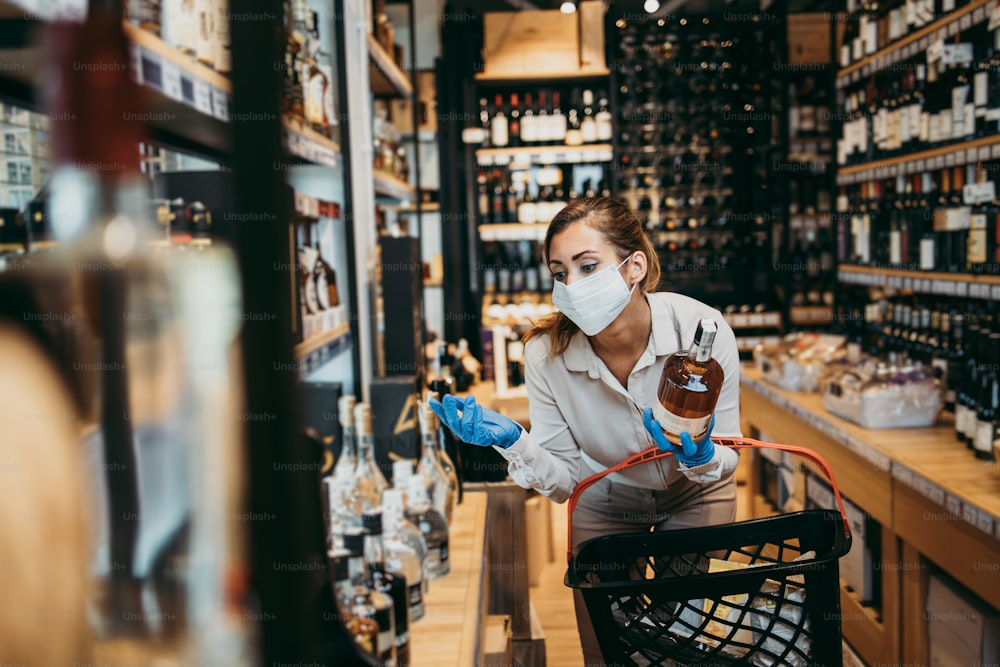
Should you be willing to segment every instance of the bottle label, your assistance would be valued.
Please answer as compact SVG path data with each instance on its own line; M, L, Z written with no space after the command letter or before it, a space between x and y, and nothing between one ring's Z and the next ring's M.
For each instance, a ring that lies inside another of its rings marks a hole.
M928 238L922 238L920 242L920 266L921 270L933 270L935 267L935 244L933 236Z
M659 402L653 402L653 415L665 432L678 437L681 432L687 432L695 438L699 437L707 431L711 418L711 414L697 418L686 418L678 416L664 408Z
M430 573L435 572L440 569L442 563L441 550L439 547L428 547L425 560L425 567L427 572ZM424 532L422 528L421 526L422 532Z
M408 591L410 614L412 620L416 620L424 615L425 610L422 592L422 581L408 586Z
M581 134L583 142L588 143L596 142L598 135L597 125L593 117L585 117L581 124Z
M449 551L447 538L441 545L439 550L440 558L440 563L444 564L448 562L449 558Z
M507 145L508 141L508 124L506 118L502 116L497 116L493 121L491 125L491 141L494 146L503 147Z
M535 117L532 115L525 115L522 120L520 129L521 133L521 140L525 143L533 143L538 141L538 135Z
M611 114L605 111L597 113L596 122L597 126L596 130L597 136L597 140L602 141L610 141L612 137L613 133Z
M956 432L960 435L964 435L966 432L966 420L967 410L965 406L957 403L955 411L955 426Z

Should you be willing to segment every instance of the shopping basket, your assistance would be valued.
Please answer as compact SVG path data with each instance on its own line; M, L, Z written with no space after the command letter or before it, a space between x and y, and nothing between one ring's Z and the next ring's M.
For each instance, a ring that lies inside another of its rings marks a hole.
M615 666L688 665L701 667L739 665L841 667L842 661L838 559L849 551L852 537L837 484L827 463L818 454L801 447L773 444L747 438L712 438L716 444L736 448L771 448L791 452L815 462L828 478L836 495L839 513L831 509L809 510L730 524L669 531L609 535L588 540L572 553L572 513L581 493L605 475L673 454L650 448L578 483L568 502L568 567L565 584L581 592L607 665Z

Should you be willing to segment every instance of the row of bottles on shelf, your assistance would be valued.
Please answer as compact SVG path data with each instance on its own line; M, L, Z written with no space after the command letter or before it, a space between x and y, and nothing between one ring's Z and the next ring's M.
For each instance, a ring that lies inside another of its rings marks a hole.
M1000 316L994 303L955 299L945 301L876 292L846 299L838 308L849 339L870 355L884 357L895 355L932 369L940 384L945 412L953 415L956 437L980 458L993 461L996 445L1000 445Z
M319 216L339 217L338 205L296 195L297 217L295 227L296 245L295 249L298 296L302 338L307 339L346 324L346 309L342 306L335 267L322 254ZM310 203L321 204L313 211Z
M611 196L610 190L603 179L597 183L586 179L581 190L577 190L568 176L564 175L564 169L546 167L537 171L532 179L528 171L497 170L479 170L477 176L477 217L479 224L500 224L504 223L547 224L570 201L579 197Z
M372 655L380 665L409 665L409 625L425 616L424 598L429 589L428 581L449 574L449 527L460 487L454 464L438 443L437 433L441 428L425 400L418 405L422 450L415 471L412 460L394 461L391 487L375 460L370 405L355 402L354 396L343 396L338 403L339 420L343 430L342 447L331 476L324 479L328 509L327 542L340 616L360 646Z
M479 100L479 125L478 132L470 132L466 137L468 143L477 143L484 147L497 148L540 145L559 145L576 146L593 143L609 143L613 137L612 116L608 108L608 99L603 91L596 97L592 89L546 87L533 89L524 93L496 94L491 98L486 94Z
M334 91L335 82L330 54L324 51L317 12L310 10L304 0L283 0L285 41L284 60L282 64L283 83L282 110L284 115L292 121L300 123L329 138L337 137L338 116Z
M968 4L970 0L893 0L880 2L876 0L847 0L846 24L842 39L839 45L839 63L841 67L847 67L891 45L914 31L943 18Z
M1000 215L1000 202L994 184L987 176L1000 167L999 162L962 166L889 179L869 181L841 189L838 198L838 257L839 261L892 268L959 273L1000 273L1000 230L997 223Z
M378 99L373 102L373 124L372 128L373 144L373 167L375 171L387 174L408 183L410 170L409 159L398 130L389 118L389 108L385 100Z
M163 38L165 42L177 50L222 73L228 73L231 68L230 35L230 0L127 0L125 4L126 21Z
M981 23L955 37L956 43L946 46L932 58L931 49L893 67L876 73L845 88L840 101L844 123L842 137L838 142L837 164L858 164L990 135L997 132L1000 111L1000 30L987 31Z

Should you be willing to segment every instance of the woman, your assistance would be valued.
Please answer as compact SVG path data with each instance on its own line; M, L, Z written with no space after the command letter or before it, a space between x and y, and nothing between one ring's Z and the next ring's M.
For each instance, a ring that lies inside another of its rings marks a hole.
M734 450L714 445L707 434L697 443L684 433L680 449L669 443L651 414L665 357L690 345L699 319L709 317L719 325L712 353L724 370L725 378L713 422L715 435L739 437L739 356L734 334L719 312L687 296L655 290L661 277L656 253L635 215L626 205L608 198L576 199L554 216L547 231L543 249L554 279L553 301L560 311L538 322L525 336L525 369L531 432L506 417L476 404L471 394L465 401L449 394L431 406L455 434L467 443L495 447L509 463L509 474L521 486L535 489L555 502L564 502L582 479L654 444L676 455L606 476L582 495L573 514L573 548L594 537L616 533L669 530L730 522L735 518L736 489L732 475L739 458ZM575 592L576 613L586 665L602 665L603 659L579 591Z

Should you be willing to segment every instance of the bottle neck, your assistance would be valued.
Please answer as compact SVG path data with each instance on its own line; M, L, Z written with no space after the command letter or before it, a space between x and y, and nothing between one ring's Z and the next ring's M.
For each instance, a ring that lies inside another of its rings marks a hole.
M373 572L385 572L384 559L384 546L382 533L376 534L368 534L365 538L365 557L369 570Z
M357 452L359 460L365 463L375 464L374 455L373 438L372 434L361 432L356 439Z
M346 456L352 458L356 457L356 453L357 449L356 444L356 436L354 427L351 425L346 425L343 427L342 446L342 456Z
M711 358L712 348L712 343L703 343L699 344L696 340L691 346L688 353L690 358L695 361L701 363L707 362Z

